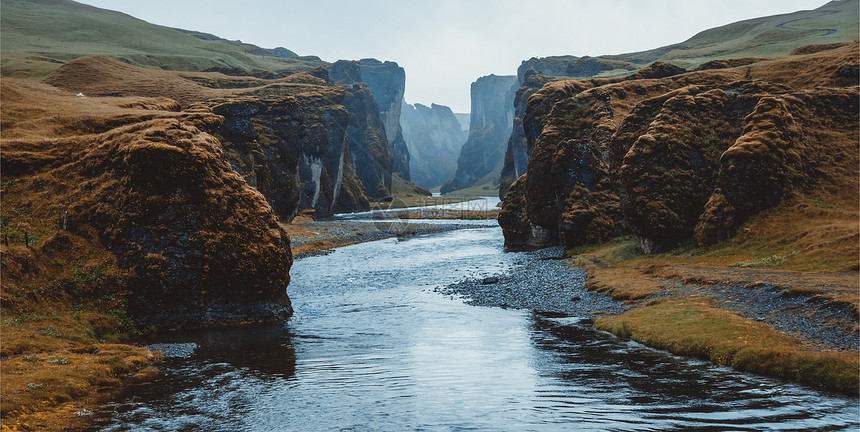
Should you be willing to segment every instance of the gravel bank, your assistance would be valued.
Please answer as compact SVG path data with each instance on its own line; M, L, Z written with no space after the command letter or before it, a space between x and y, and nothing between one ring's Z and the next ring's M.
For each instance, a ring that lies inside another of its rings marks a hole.
M653 297L700 295L712 298L719 307L736 312L748 319L765 323L775 330L797 337L814 350L860 350L860 339L855 328L857 317L849 304L833 301L825 297L788 291L784 286L765 283L747 283L741 282L701 284L679 282L667 290ZM618 314L635 305L618 303L605 295L585 289L586 271L568 266L561 258L563 251L560 246L521 254L510 272L492 276L498 280L470 279L435 289L442 294L463 296L469 305L524 309L583 317L598 314Z
M626 307L605 295L584 289L585 275L584 270L570 267L561 258L563 250L560 246L520 254L512 269L508 272L481 279L469 279L443 287L439 287L434 290L445 295L462 295L469 305L533 310L539 312L561 313L570 316L586 317L601 313L617 314L623 311Z

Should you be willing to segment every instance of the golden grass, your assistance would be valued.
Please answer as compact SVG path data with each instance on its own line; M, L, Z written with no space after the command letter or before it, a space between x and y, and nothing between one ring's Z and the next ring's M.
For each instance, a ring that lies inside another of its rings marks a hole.
M114 390L130 380L146 380L158 372L155 366L161 359L160 353L130 345L97 343L85 333L86 324L78 323L65 314L61 317L21 323L6 315L2 329L2 358L0 373L2 384L0 408L0 423L12 430L29 430L34 429L59 430L75 420L74 412L90 406L107 392ZM83 321L92 314L81 313L76 316Z
M660 349L664 349L674 353L709 360L719 365L730 366L736 369L784 379L794 380L807 385L823 388L857 396L860 379L860 358L856 352L821 352L805 349L799 341L771 329L764 324L749 321L735 313L714 307L709 301L695 297L661 299L652 301L643 306L618 316L596 318L595 327Z
M638 252L636 241L630 237L624 237L605 244L585 246L567 251L567 255L572 257L568 264L587 270L588 278L585 285L587 289L596 291L609 295L615 300L642 300L664 290L662 281L647 275L640 271L642 255Z

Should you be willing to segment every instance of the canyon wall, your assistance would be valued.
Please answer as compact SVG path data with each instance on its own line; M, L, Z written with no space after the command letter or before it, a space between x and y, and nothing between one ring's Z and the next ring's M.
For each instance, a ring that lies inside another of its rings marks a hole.
M517 76L502 76L491 75L480 78L471 85L471 104L469 137L461 149L456 172L453 178L444 184L440 190L444 193L473 186L483 180L496 181L504 161L505 146L510 136L513 124L513 98L512 87L517 80Z
M38 217L48 220L67 209L71 240L64 234L38 247L49 255L78 242L101 246L116 257L116 264L127 276L128 310L139 324L149 326L211 326L283 319L292 313L286 291L292 259L287 236L278 223L291 220L299 210L313 209L317 216L368 209L368 196L386 196L390 193L392 157L374 94L363 82L333 84L326 67L271 79L208 72L196 73L144 69L101 56L88 56L66 63L47 78L51 86L33 89L31 84L4 87L3 174L22 188L4 189L4 202L42 200L51 205L38 204ZM44 147L45 136L51 136L58 147ZM27 199L27 190L43 191ZM42 122L45 128L30 131ZM64 201L72 204L57 210Z
M333 82L356 83L363 83L370 89L378 106L379 117L383 124L386 137L392 158L392 172L406 180L410 180L409 163L409 152L401 130L400 119L402 106L404 99L406 78L404 69L398 66L397 63L388 61L384 62L374 59L364 59L357 61L339 61L333 64L330 69L330 77ZM385 186L390 188L390 182Z
M461 124L449 107L433 104L429 107L421 104L410 105L404 103L401 115L401 123L403 134L409 150L410 158L410 172L412 180L415 184L428 189L434 189L453 177L457 168L457 159L461 148L468 136L468 131L463 129Z
M857 69L857 42L801 51L794 55L761 62L757 58L740 67L712 64L691 72L660 62L627 77L583 80L560 80L547 83L529 98L522 123L530 168L511 185L499 219L508 245L533 247L562 244L567 248L603 241L623 233L635 233L646 253L666 250L690 238L703 246L731 237L750 216L779 202L790 193L856 174L857 148L857 75L844 72Z
M504 165L501 174L499 194L500 199L504 199L512 183L527 171L529 155L534 144L534 136L530 144L526 136L524 120L528 99L546 83L563 78L573 78L586 79L604 73L610 72L622 75L640 68L632 63L604 58L565 56L552 56L550 57L534 57L521 63L517 71L517 81L514 85L514 122L505 155Z
M68 289L60 283L44 294L53 298L68 296L69 305L93 298L122 305L139 325L169 329L177 326L204 327L286 319L292 312L286 291L291 263L290 241L264 197L232 169L215 134L225 119L209 111L183 111L175 101L164 98L86 98L39 83L4 78L2 84L3 121L1 161L4 179L3 202L4 233L12 226L31 232L32 244L5 246L5 259L24 270L24 281L49 277L55 268L74 262L79 273L99 275L99 269L118 267L120 271L108 292L87 291L101 289L97 275ZM81 254L81 250L107 250L112 258L100 258L98 253ZM5 277L4 284L23 283Z

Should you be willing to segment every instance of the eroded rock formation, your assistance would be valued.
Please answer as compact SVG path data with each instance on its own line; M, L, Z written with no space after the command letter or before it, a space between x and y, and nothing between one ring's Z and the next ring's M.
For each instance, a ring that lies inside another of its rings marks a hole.
M4 190L3 202L28 209L30 221L55 220L57 212L66 211L65 229L41 245L34 245L38 251L55 255L54 259L87 259L75 256L73 237L97 243L114 254L119 267L124 271L128 293L106 293L128 301L128 309L139 323L164 328L178 326L218 326L247 322L281 320L292 313L286 290L292 260L290 242L265 198L230 167L223 155L223 146L213 134L220 126L224 118L208 112L175 111L176 103L165 99L83 98L41 84L3 79L3 151L0 159L5 180L15 186Z
M713 244L732 235L751 215L774 205L793 190L802 190L857 170L857 77L847 84L838 71L857 63L856 42L823 51L780 58L767 62L689 72L661 62L625 78L557 81L546 84L529 99L523 121L526 148L529 149L529 173L512 184L499 219L509 245L542 246L561 243L569 247L606 240L623 232L636 233L645 252L662 251L693 237L699 245Z

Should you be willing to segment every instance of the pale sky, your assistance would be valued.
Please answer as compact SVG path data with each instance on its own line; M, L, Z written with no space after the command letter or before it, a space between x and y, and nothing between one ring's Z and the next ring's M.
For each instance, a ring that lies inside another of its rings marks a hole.
M514 75L522 60L553 55L592 56L642 51L683 41L703 30L746 19L818 8L827 0L436 0L253 0L231 1L207 0L82 0L81 2L108 9L118 10L151 23L211 33L226 39L237 39L266 48L285 47L301 55L316 55L326 60L373 58L395 61L407 71L406 101L410 103L436 103L449 106L456 112L468 112L470 108L469 90L472 82L485 74Z

